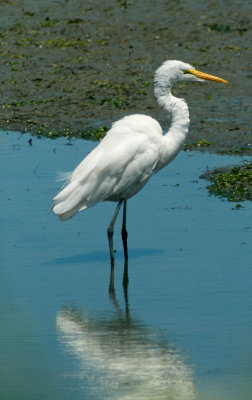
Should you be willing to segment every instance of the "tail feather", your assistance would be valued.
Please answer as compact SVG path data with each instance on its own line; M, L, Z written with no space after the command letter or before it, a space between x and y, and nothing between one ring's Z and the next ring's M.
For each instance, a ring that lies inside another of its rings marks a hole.
M88 208L85 204L85 195L84 197L85 188L78 183L80 182L75 181L68 184L59 194L54 197L53 202L53 212L58 215L61 220L65 220L70 218L81 209Z
M87 206L83 206L77 205L77 206L68 211L64 212L65 213L58 214L56 213L60 219L61 221L65 221L65 220L69 219L78 212L83 210L87 208Z

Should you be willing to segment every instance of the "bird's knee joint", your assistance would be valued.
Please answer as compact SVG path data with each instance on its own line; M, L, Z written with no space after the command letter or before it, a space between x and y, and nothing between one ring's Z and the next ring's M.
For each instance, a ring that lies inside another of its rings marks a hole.
M110 239L113 235L113 229L110 227L108 227L107 230L107 234Z
M127 239L128 235L128 233L126 229L122 229L121 233L122 237Z

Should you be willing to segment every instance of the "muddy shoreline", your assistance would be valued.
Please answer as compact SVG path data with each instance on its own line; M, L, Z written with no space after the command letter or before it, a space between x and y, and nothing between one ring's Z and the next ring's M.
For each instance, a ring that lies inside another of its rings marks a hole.
M197 149L225 153L252 154L252 139L249 114L251 101L248 90L251 85L252 72L249 68L249 53L251 49L251 22L249 18L249 1L211 1L204 5L194 1L159 1L154 3L150 0L128 1L88 1L4 0L0 4L1 100L0 129L27 132L53 137L60 136L98 138L102 137L113 121L127 114L138 113L148 114L158 119L165 130L170 125L165 115L157 106L153 94L152 80L155 69L166 59L181 59L206 72L218 75L230 81L230 86L211 83L199 85L178 85L175 89L175 94L186 99L190 107L191 125L186 145L188 149Z

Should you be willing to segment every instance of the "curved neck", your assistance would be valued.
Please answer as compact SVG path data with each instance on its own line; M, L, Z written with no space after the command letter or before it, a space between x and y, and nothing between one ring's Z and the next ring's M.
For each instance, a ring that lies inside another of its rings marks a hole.
M189 118L189 112L188 107L184 100L179 98L174 97L171 93L171 88L163 87L156 85L154 91L155 95L160 106L170 114L171 118L171 125L169 129L164 136L164 147L157 168L158 170L165 166L175 157L181 148L183 144L188 132L190 119Z

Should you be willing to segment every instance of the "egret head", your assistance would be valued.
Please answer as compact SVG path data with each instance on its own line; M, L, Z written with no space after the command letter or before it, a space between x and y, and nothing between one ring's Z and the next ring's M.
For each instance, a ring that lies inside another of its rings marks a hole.
M155 85L157 85L164 88L165 87L170 88L177 82L182 81L189 82L187 81L196 82L201 82L204 80L210 80L223 83L228 83L227 81L221 78L204 73L197 70L191 65L177 60L168 60L163 63L157 70L155 74Z

